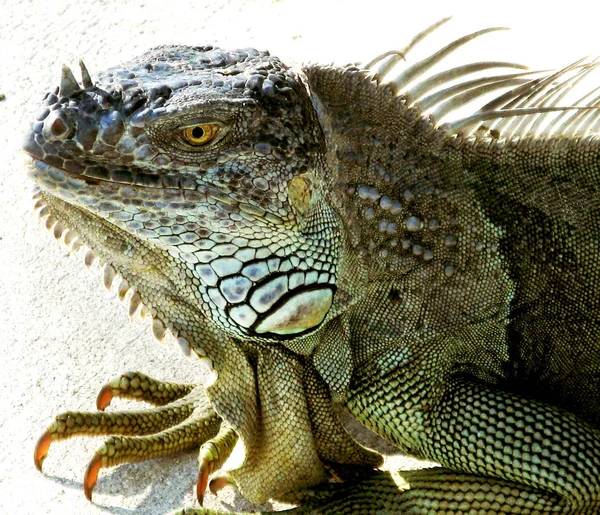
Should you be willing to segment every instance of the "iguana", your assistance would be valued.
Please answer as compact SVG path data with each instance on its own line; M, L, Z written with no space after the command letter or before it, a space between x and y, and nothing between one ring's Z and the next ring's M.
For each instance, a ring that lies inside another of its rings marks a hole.
M25 140L24 149L32 158L29 174L37 184L36 209L54 235L72 247L87 246L86 263L100 259L108 287L119 277L118 294L151 316L153 333L160 340L170 331L185 352L208 363L214 375L207 385L162 383L138 373L123 374L101 389L97 412L59 414L37 443L34 460L40 470L51 442L77 435L111 434L89 464L83 486L90 499L100 468L157 457L200 446L197 495L202 499L210 475L221 467L236 443L244 449L244 462L213 481L214 487L229 481L254 503L276 498L299 503L298 513L591 514L600 511L600 140L596 90L565 107L564 94L596 68L597 62L580 61L557 72L533 73L512 62L478 62L430 73L452 51L493 29L474 32L416 63L405 62L406 54L445 19L416 36L404 50L385 53L366 65L289 67L268 53L251 49L227 51L212 47L161 46L92 78L81 62L81 85L65 66L59 88L47 94ZM423 471L380 472L381 456L353 441L340 422L338 405L343 405L357 420L403 450L442 465ZM102 412L114 396L139 399L159 407L133 412ZM475 114L443 124L457 109L495 92ZM205 513L201 507L184 513Z

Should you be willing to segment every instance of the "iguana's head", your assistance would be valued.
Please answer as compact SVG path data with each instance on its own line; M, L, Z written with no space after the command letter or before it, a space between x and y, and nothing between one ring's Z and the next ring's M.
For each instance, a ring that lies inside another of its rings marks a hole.
M78 235L83 241L108 262L151 302L153 288L197 306L200 312L231 336L270 341L293 338L317 329L327 315L335 293L339 221L323 195L329 178L324 163L324 139L307 91L298 75L267 53L250 49L227 52L211 47L164 46L153 49L137 58L100 74L93 81L82 64L82 86L65 66L58 90L47 94L26 138L24 150L34 158L30 173L57 222Z

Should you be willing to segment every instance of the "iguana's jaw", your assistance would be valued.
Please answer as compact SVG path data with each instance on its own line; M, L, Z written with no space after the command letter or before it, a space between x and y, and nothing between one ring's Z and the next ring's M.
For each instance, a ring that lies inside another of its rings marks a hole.
M117 293L120 299L128 305L129 316L133 319L138 313L141 318L150 318L153 335L160 342L164 341L168 328L183 354L188 358L193 360L200 359L210 370L214 379L216 375L212 361L208 356L209 352L203 347L201 341L191 341L184 327L174 325L166 315L172 305L183 304L194 311L199 320L206 317L198 307L195 299L188 297L185 289L178 286L176 274L168 277L157 264L157 257L147 244L83 209L68 203L36 186L33 197L35 212L40 221L55 238L66 246L69 251L74 252L82 248L87 249L84 260L87 267L91 267L96 261L104 270L104 285L110 292ZM29 173L35 181L38 168L33 165L29 167ZM88 233L85 228L93 227L97 230ZM167 298L169 306L162 305ZM167 297L160 297L166 293Z

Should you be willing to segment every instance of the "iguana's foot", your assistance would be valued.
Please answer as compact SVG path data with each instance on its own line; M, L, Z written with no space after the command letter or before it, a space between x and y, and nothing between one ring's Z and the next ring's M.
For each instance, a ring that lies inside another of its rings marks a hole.
M165 383L136 372L128 372L116 378L102 388L97 398L98 412L66 412L56 416L55 420L38 440L34 454L35 465L40 470L52 442L76 436L111 435L95 453L86 470L84 478L84 490L86 497L90 500L101 468L111 467L126 462L136 462L171 455L178 452L201 446L199 458L198 495L201 500L208 481L208 475L219 468L228 457L237 440L237 435L229 427L222 425L222 420L211 407L201 385ZM145 401L159 407L147 410L103 412L114 397Z

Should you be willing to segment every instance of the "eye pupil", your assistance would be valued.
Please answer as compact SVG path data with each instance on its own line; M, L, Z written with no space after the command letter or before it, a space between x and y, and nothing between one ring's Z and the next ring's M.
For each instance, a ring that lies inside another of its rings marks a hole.
M219 124L207 122L189 126L179 131L178 135L185 143L196 147L203 146L213 141L219 132L220 128Z
M193 138L198 139L202 138L204 136L205 132L201 127L197 126L196 126L191 131Z

